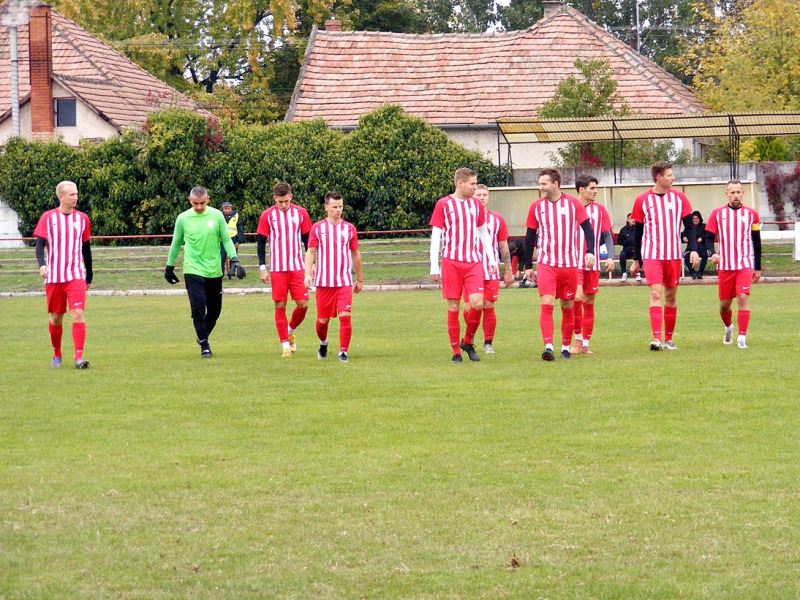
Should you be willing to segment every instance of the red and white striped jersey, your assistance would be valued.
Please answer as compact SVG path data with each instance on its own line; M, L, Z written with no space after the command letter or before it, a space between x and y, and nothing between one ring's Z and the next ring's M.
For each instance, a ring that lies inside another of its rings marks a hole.
M315 286L320 287L345 287L353 285L352 272L352 251L358 250L358 243L356 229L351 223L343 220L335 225L325 219L314 224L311 229L309 239L309 248L317 248Z
M483 253L483 258L484 280L499 280L499 268L495 267L494 272L489 274L489 257L494 256L496 265L500 265L499 248L499 243L507 240L509 236L507 226L503 217L499 214L486 210L486 224L488 233L493 245L491 249L486 249Z
M750 207L742 206L738 209L733 209L728 204L713 210L705 227L706 232L716 234L719 242L719 249L720 263L718 268L722 270L754 269L754 252L751 232L760 230L760 221L757 212Z
M449 195L437 201L429 225L442 229L443 244L441 257L448 259L465 262L481 262L483 258L483 253L477 229L487 221L483 207L477 199L472 197L462 200Z
M538 230L538 247L537 263L557 267L577 268L582 263L579 259L575 242L577 236L583 234L580 224L587 220L588 216L584 207L576 198L562 193L561 197L557 200L551 201L546 198L540 198L531 204L526 222L528 228Z
M639 195L635 200L632 211L632 218L637 222L645 224L642 243L642 259L647 260L678 260L682 258L681 239L682 219L693 212L691 206L685 195L675 189L669 189L664 195L660 195L651 190Z
M260 216L257 233L269 239L269 272L286 272L304 270L302 235L309 232L311 228L311 223L309 215L305 208L292 204L288 210L282 211L276 205L265 210Z
M601 236L602 232L610 230L611 226L610 218L606 209L604 206L593 201L588 205L584 207L589 217L591 226L595 236L594 249L594 255L596 259L594 266L590 269L585 269L584 261L586 253L586 243L584 234L581 228L577 230L576 235L577 252L581 268L590 271L600 271L599 259L600 255L600 248L602 241Z
M34 236L45 239L47 243L47 254L46 261L48 272L45 283L63 283L86 278L82 251L83 242L89 241L91 233L89 217L85 214L76 210L69 214L62 214L58 208L45 212L40 219L34 231Z

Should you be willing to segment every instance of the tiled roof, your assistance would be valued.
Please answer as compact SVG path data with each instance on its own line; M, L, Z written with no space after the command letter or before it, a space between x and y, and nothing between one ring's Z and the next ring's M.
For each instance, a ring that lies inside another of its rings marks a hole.
M89 105L102 117L119 129L132 125L142 125L150 112L174 106L191 109L197 108L193 102L110 47L56 11L51 8L52 38L53 78ZM7 27L0 27L0 121L10 117L11 109L9 35ZM28 52L28 25L18 27L19 79L19 94L22 103L30 92Z
M542 104L552 97L559 82L570 75L580 74L574 65L576 59L607 59L614 71L619 93L633 111L653 115L701 113L708 109L680 81L566 4L555 14L539 21L527 30L501 33L420 35L376 32L352 32L316 31L312 35L286 120L308 120L320 117L330 126L355 126L361 115L387 102L400 104L405 111L418 116L435 125L490 124L503 117L536 117Z

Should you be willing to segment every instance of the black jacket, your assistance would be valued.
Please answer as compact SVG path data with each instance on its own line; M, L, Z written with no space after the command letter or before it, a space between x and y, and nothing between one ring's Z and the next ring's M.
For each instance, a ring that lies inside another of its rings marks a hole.
M617 236L617 240L616 244L632 251L634 246L635 238L635 232L634 227L627 224L621 228Z

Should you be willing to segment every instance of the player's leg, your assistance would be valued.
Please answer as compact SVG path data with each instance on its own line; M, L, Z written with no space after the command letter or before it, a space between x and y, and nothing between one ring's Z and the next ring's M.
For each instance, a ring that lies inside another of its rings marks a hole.
M562 320L561 325L561 339L562 343L561 352L561 357L567 359L571 357L570 350L570 346L574 330L574 300L576 296L579 272L578 268L555 268L557 281L556 290L556 298L560 299Z
M86 335L86 326L84 313L86 302L86 282L83 280L73 280L65 285L67 304L72 324L72 336L74 348L75 369L85 369L89 367L89 363L83 357Z
M578 354L581 351L583 338L582 333L582 325L584 305L583 282L586 271L579 269L578 276L578 284L576 289L575 300L573 306L573 323L574 341L569 350L572 355Z
M335 288L317 287L316 292L317 316L315 324L315 330L320 343L317 355L318 359L326 359L328 346L328 328L330 319L335 313L335 300L336 302Z
M581 354L593 355L594 354L590 349L590 341L593 334L595 315L594 311L595 303L596 293L589 294L584 292L583 308L582 331L582 343Z
M677 291L681 277L681 265L679 260L672 261L663 261L662 281L664 290L664 346L670 350L676 350L677 347L672 340L677 320Z
M556 282L555 271L552 267L545 265L538 265L537 272L538 289L540 297L540 317L539 321L542 338L544 345L544 351L541 358L546 361L550 361L554 360L553 338L554 332L554 321L553 316L556 292Z
M452 362L461 362L461 352L459 347L460 339L460 327L459 318L460 300L464 286L464 273L459 267L457 262L442 258L441 275L442 297L446 300L447 310L447 332L452 352Z
M652 336L652 340L650 343L650 350L654 351L658 351L662 349L662 327L663 315L662 311L663 281L662 277L663 269L662 265L664 261L652 260L645 260L644 265L646 273L646 279L649 289L649 313Z
M752 269L744 269L736 272L736 295L738 312L737 313L738 336L737 341L737 346L743 349L747 349L746 336L750 318L749 295L753 274Z
M494 281L484 282L484 295L482 317L483 323L484 353L489 354L494 354L493 343L497 323L497 319L495 309L495 303L499 294L499 280L492 280Z
M47 311L49 316L48 325L49 334L53 351L52 367L60 367L62 363L62 351L63 319L67 309L67 305L66 294L64 289L64 284L46 284Z
M337 289L337 294L336 305L340 323L340 329L339 336L340 340L339 359L342 362L348 362L348 351L352 336L351 310L352 306L353 290L352 286L345 286Z
M466 351L472 361L479 360L477 353L475 353L473 345L474 336L479 326L483 309L484 291L485 289L483 267L481 263L469 263L465 265L465 270L463 282L463 287L469 298L469 308L467 309L465 335L460 345L461 349ZM472 347L471 351L465 347Z
M735 277L735 272L728 270L718 270L718 295L720 302L719 313L724 326L723 344L728 345L732 344L732 339L734 328L732 321L732 306L733 300L736 296Z
M208 333L206 327L206 290L204 278L201 276L190 274L184 274L184 281L189 299L191 311L191 315L197 338L197 343L200 345L202 358L211 358L211 352L208 340Z
M296 305L292 313L288 326L288 334L291 352L296 352L297 348L294 332L305 319L308 308L309 293L304 284L304 270L299 270L291 273L289 288L292 299Z
M290 357L292 353L290 346L288 328L288 322L286 311L289 284L287 272L273 272L271 275L271 296L274 303L274 320L277 333L282 349L282 358Z
M206 329L208 337L212 333L221 313L222 303L222 277L216 278L205 278L206 302Z

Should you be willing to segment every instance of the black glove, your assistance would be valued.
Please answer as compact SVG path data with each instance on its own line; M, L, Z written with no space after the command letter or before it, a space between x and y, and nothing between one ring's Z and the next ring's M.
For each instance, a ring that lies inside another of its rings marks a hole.
M171 284L175 284L180 281L174 272L174 266L170 266L168 265L165 270L164 275L167 282Z
M229 262L229 267L228 278L232 280L235 275L238 279L242 279L246 276L245 269L241 265L238 258L232 258Z

